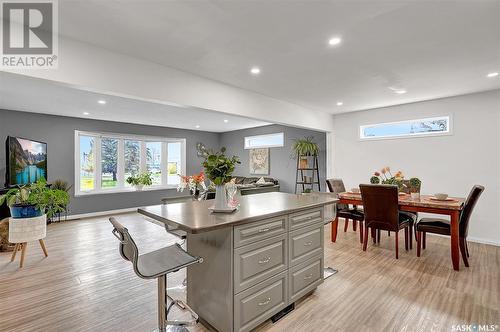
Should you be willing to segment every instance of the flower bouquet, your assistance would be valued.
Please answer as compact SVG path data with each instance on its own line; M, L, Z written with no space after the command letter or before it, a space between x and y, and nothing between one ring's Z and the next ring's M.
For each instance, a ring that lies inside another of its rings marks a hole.
M204 191L207 189L205 183L205 175L203 171L198 174L193 175L189 176L180 176L181 180L177 188L177 192L182 192L186 189L190 189L190 194L196 199L198 199L200 192L200 188Z
M400 192L406 186L403 181L404 181L404 176L401 170L392 175L390 168L389 166L382 168L382 169L379 173L379 171L374 172L373 176L370 179L370 183L375 184L384 184L397 185Z

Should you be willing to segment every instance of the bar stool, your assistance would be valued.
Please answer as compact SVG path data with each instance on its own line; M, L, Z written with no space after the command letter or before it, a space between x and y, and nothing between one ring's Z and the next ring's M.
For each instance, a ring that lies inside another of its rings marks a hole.
M178 243L149 253L139 255L137 246L126 228L119 223L115 218L111 217L110 221L114 228L112 232L114 236L118 238L120 242L119 249L120 255L126 260L132 262L134 271L140 278L147 279L157 279L158 287L158 329L154 331L164 332L168 331L183 332L188 332L187 326L193 326L197 324L199 319L197 314L186 304L179 300L175 300L168 296L166 288L167 284L167 274L175 272L194 264L203 262L203 258L193 256L182 249ZM168 320L168 314L175 303L180 309L187 309L191 316L192 320ZM171 303L167 305L169 299Z

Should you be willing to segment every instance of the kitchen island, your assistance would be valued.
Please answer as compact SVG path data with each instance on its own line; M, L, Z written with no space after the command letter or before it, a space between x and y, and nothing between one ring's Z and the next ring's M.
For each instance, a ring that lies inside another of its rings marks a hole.
M280 312L292 306L294 302L315 290L323 281L323 244L324 206L338 202L335 195L324 193L297 195L275 192L240 197L239 209L231 214L211 213L208 208L213 205L214 201L200 201L150 206L137 210L142 214L166 224L171 228L187 231L187 249L190 254L203 257L204 262L190 267L187 271L187 302L198 314L203 324L212 329L223 332L228 331L248 331Z

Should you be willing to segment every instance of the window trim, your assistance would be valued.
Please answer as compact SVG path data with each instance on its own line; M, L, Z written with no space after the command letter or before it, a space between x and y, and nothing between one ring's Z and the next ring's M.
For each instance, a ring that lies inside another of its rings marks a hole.
M392 139L399 139L418 138L438 136L446 136L453 135L453 120L451 115L443 115L441 116L435 116L420 118L416 118L389 122L375 123L359 125L358 130L358 140L363 141L383 140ZM366 137L363 136L363 130L367 127L382 125L387 125L418 121L433 120L439 120L441 119L447 119L448 123L448 130L444 132L432 132L412 133L400 135L381 136L371 137L370 136Z
M104 194L135 192L135 188L125 186L125 182L124 143L125 140L135 140L140 142L141 148L140 169L141 173L147 169L146 162L146 158L143 158L142 151L145 151L146 146L146 142L161 142L162 148L162 168L168 169L168 154L167 143L181 142L181 172L186 172L186 163L187 158L186 151L186 138L172 138L152 136L103 132L94 132L75 130L74 133L74 179L75 197ZM118 180L117 187L105 188L101 188L101 175L102 168L101 151L100 147L102 138L110 138L118 140L118 159L117 172ZM89 136L95 138L94 146L100 148L95 148L94 169L94 190L82 191L80 187L80 136ZM176 189L178 185L166 184L145 186L142 191L164 190L169 189ZM162 172L162 184L169 180L167 172Z
M260 135L248 136L244 137L244 149L247 150L252 149L267 148L280 147L284 147L285 141L285 137L284 132L280 132L276 133L273 133ZM259 138L276 136L279 135L282 137L283 144L271 144L258 146L252 147L247 146L247 140L251 140L251 139L259 137Z

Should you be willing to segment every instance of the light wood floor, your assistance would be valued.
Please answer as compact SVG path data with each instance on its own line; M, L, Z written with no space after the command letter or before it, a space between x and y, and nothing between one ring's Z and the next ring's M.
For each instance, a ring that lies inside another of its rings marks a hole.
M402 247L399 261L394 258L393 237L382 236L380 245L369 244L367 253L361 251L357 234L350 230L345 234L340 230L337 243L333 244L328 240L329 226L325 226L325 264L338 269L339 273L329 279L313 294L300 303L293 312L275 324L266 323L260 327L259 331L451 331L453 324L500 324L500 247L470 243L470 268L461 267L460 273L452 270L447 238L428 236L428 245L421 258L416 257L415 249L406 253ZM10 264L10 253L0 253L0 331L152 331L156 324L156 282L139 279L133 272L131 266L119 256L116 239L111 235L111 226L105 217L49 225L46 245L50 256L45 259L37 243L29 243L24 269L18 269L18 261ZM177 239L168 235L158 226L148 222L136 213L118 216L135 238L141 251L149 251L172 243ZM171 285L180 283L184 276L180 272L168 279ZM201 325L193 331L206 331Z

